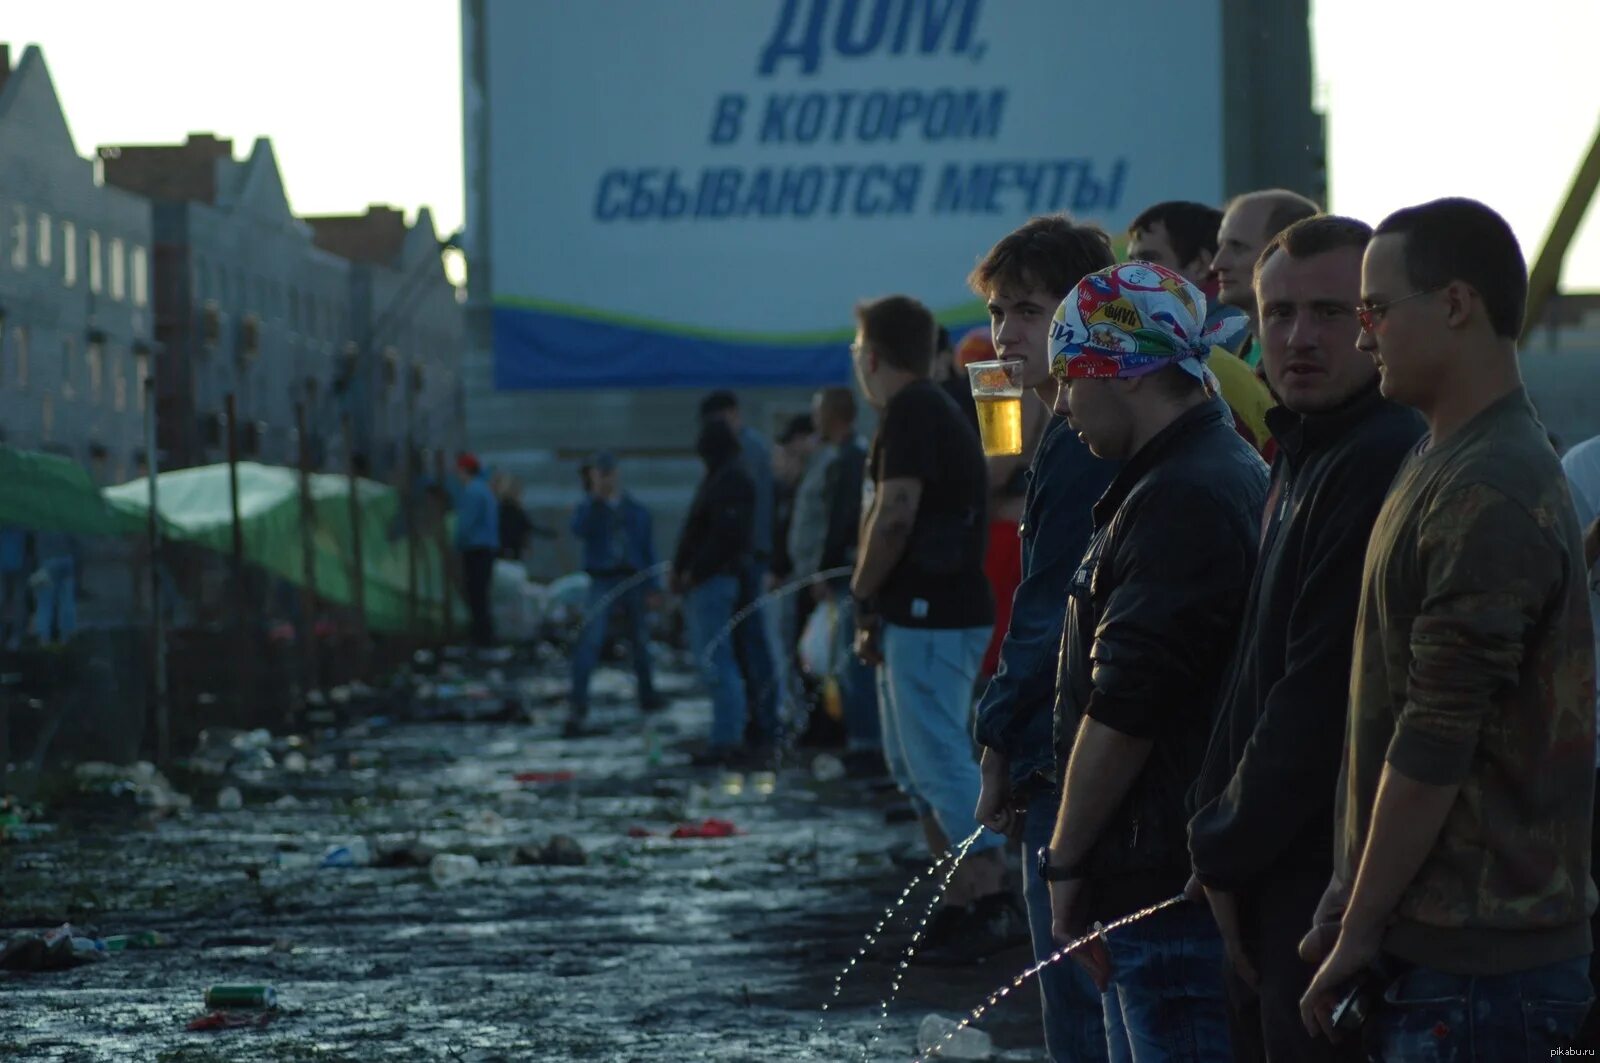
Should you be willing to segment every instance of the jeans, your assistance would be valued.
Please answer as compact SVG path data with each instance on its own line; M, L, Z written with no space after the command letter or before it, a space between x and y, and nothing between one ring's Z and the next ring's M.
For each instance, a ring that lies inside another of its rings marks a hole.
M689 640L696 666L711 696L712 714L710 744L714 749L728 750L742 745L746 722L746 686L735 659L733 644L729 637L721 637L707 658L707 648L713 640L725 635L726 626L733 616L740 593L739 579L731 574L712 578L690 590L685 601ZM776 721L757 715L758 726L772 727Z
M574 649L571 706L573 716L580 719L587 711L590 680L604 645L612 613L619 608L624 612L633 652L633 665L638 684L638 695L641 705L650 706L656 701L649 645L645 600L649 592L639 583L612 598L617 588L629 577L594 577L591 581L585 620ZM602 601L609 597L610 601L601 608Z
M764 741L778 738L778 709L785 697L784 676L778 665L787 658L777 650L775 602L767 602L760 607L733 631L734 650L758 722L771 721L771 727L762 725ZM747 564L738 592L737 607L741 609L764 594L768 565L764 560Z
M0 649L13 650L19 647L27 628L27 573L20 570L0 570Z
M491 588L496 552L487 548L470 548L462 551L462 562L464 595L470 615L470 633L473 644L479 648L489 647L494 643L493 620L491 609Z
M1086 970L1069 956L1042 970L1038 976L1042 1001L1045 1043L1050 1063L1104 1063L1108 1058L1102 998ZM1033 853L1051 843L1060 796L1046 791L1031 796L1024 817L1022 842L1024 894L1035 959L1041 962L1058 950L1051 933L1052 914L1048 884L1036 873Z
M836 664L847 750L851 752L879 751L882 747L882 741L876 677L872 668L861 661L854 652L855 624L854 602L847 590L835 593L834 600L838 606L835 620Z
M68 641L76 629L76 565L71 557L57 557L44 560L39 568L49 576L48 583L37 588L34 621L34 629L40 644Z
M1110 1060L1114 1063L1230 1063L1232 1058L1222 977L1225 949L1206 903L1186 901L1108 934L1105 940L1112 964L1111 986L1103 999Z
M990 632L988 628L924 629L885 624L882 629L883 664L878 669L880 716L885 759L892 777L922 817L931 814L953 847L979 829L974 816L980 789L980 777L969 729L972 688ZM1003 836L984 831L968 852L983 851L1004 844Z
M1373 1021L1379 1057L1386 1062L1447 1060L1475 1063L1556 1059L1555 1050L1571 1045L1595 996L1588 977L1588 956L1497 976L1454 975L1419 966L1389 985Z

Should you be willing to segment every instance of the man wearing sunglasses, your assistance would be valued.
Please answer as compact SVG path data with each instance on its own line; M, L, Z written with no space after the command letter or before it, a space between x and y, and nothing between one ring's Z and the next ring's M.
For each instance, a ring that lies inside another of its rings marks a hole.
M1237 1060L1310 1061L1356 1058L1305 1032L1298 1005L1314 971L1296 951L1331 873L1333 795L1341 762L1351 650L1366 544L1393 475L1423 430L1416 413L1382 398L1374 361L1357 347L1361 263L1372 229L1355 219L1323 215L1294 223L1266 246L1255 272L1264 373L1281 403L1266 420L1278 444L1261 536L1261 552L1203 768L1191 794L1190 849L1197 879L1204 887L1229 955L1234 1052Z
M1401 468L1369 540L1354 646L1343 773L1336 797L1334 873L1300 951L1320 966L1300 1004L1306 1030L1334 1035L1334 1005L1350 986L1369 979L1382 988L1368 1032L1382 1058L1546 1059L1570 1042L1590 1005L1589 850L1594 778L1594 662L1580 530L1559 464L1523 388L1515 354L1526 302L1527 274L1515 237L1499 215L1470 199L1443 199L1394 213L1380 225L1362 263L1362 345L1378 362L1384 396L1422 412L1429 433Z

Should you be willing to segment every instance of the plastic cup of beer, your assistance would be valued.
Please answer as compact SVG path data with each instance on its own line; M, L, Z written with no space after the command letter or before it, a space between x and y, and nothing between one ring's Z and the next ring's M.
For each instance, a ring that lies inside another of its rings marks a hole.
M1022 451L1022 383L1023 363L1018 360L993 360L970 363L968 367L971 390L975 401L982 444L985 455L991 457L1020 455Z

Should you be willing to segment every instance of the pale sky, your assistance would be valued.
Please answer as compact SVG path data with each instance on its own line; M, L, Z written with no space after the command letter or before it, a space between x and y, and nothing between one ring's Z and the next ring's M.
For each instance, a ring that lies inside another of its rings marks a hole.
M233 138L241 157L259 134L271 136L294 210L304 214L358 212L371 202L431 208L441 235L463 223L459 0L142 0L4 0L0 32L17 57L27 42L42 46L81 154L105 143L177 143L192 130ZM1600 66L1591 55L1600 35L1600 0L1522 0L1511 6L1492 0L1313 0L1318 103L1327 107L1331 208L1375 223L1395 208L1442 195L1473 195L1501 211L1515 228L1531 263L1600 120ZM1600 290L1600 210L1592 208L1566 263L1567 290Z

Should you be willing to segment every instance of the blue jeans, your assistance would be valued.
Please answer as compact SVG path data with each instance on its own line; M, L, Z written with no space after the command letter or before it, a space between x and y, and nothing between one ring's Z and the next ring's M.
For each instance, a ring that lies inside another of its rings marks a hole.
M1226 952L1207 904L1186 901L1115 931L1105 937L1112 965L1112 983L1103 1000L1110 1061L1118 1063L1231 1063L1232 1053L1222 972Z
M932 815L953 847L979 829L974 816L980 789L980 777L969 729L972 690L990 634L990 628L924 629L885 624L881 632L884 663L878 670L880 717L885 759L891 775L921 816ZM1004 844L1003 836L985 830L968 852L983 851Z
M1510 974L1478 977L1450 974L1427 968L1416 968L1389 985L1375 1018L1380 1058L1386 1061L1450 1060L1465 1063L1555 1059L1554 1049L1570 1047L1594 999L1586 956Z
M591 581L585 620L573 653L571 705L574 716L582 716L587 712L590 680L604 645L611 614L616 608L624 611L633 652L633 663L638 685L640 703L647 705L655 701L651 658L649 652L647 618L645 603L648 592L644 586L636 585L615 598L600 612L596 612L602 600L613 593L626 577L596 577Z
M742 745L747 716L745 683L736 661L731 637L722 637L707 660L706 649L723 632L734 613L740 594L739 579L731 574L713 578L692 589L685 600L689 639L696 666L711 696L712 714L710 746L723 751ZM776 722L757 716L758 724L770 725Z
M837 680L841 699L847 750L852 752L877 751L883 747L879 713L877 681L873 669L861 661L854 651L855 625L854 603L847 590L835 591L834 600L837 604L835 627Z
M49 583L36 590L36 604L34 620L34 630L41 645L68 641L76 629L76 565L71 557L57 557L43 561L40 567L49 577Z
M733 631L734 648L755 715L766 739L775 740L778 736L778 707L784 701L785 683L779 664L787 659L777 651L775 602L767 602L746 619ZM750 563L745 569L737 600L737 608L742 608L765 593L765 581L768 571L768 563L761 561Z
M1085 969L1069 956L1046 968L1038 976L1042 1001L1045 1042L1050 1063L1104 1063L1108 1060L1102 997ZM1042 793L1031 796L1024 817L1022 844L1023 856L1024 897L1036 961L1044 961L1058 949L1051 932L1052 915L1048 886L1036 872L1033 854L1051 843L1060 797L1053 793Z

